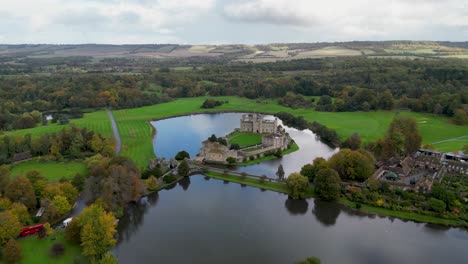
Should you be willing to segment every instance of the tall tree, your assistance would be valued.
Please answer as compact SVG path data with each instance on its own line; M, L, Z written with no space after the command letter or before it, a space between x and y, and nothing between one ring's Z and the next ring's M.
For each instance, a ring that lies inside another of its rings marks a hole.
M114 237L116 230L115 217L110 213L105 212L103 208L95 204L84 209L80 217L80 225L81 229L80 233L81 241L81 245L83 249L83 255L99 260L105 253L115 245L117 241Z
M186 160L182 160L179 165L178 170L177 170L179 175L183 177L189 176L188 175L188 174L190 170L189 166Z
M321 157L317 157L319 158L315 158L312 164L308 164L304 165L301 169L300 174L307 177L309 180L309 181L313 182L317 172L321 169L324 168L326 168L328 165L327 161L323 158Z
M4 245L8 240L16 238L20 233L22 228L22 226L20 222L16 216L10 212L9 211L5 211L0 213L0 245Z
M315 180L315 189L319 197L325 200L334 200L339 198L340 191L341 185L340 187L341 180L338 174L335 170L329 168L325 168L318 171Z
M291 173L287 179L286 180L286 184L289 190L289 192L290 196L294 199L298 199L305 198L305 196L308 186L309 188L309 183L308 178L298 173Z
M282 164L280 164L276 173L277 176L279 180L283 181L284 179L285 172Z
M36 200L35 193L34 189L31 183L26 177L22 176L18 176L9 182L5 195L8 198L13 202L19 202L23 204L30 209L35 208L36 204Z

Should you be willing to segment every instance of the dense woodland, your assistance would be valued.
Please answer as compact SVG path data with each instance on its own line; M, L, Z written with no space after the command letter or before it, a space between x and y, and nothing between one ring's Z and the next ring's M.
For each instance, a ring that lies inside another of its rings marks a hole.
M401 109L409 109L413 111L434 113L454 117L454 123L461 124L468 124L468 62L461 60L452 60L418 59L414 60L349 58L306 59L262 64L234 63L219 65L202 58L194 59L197 63L187 61L183 70L172 68L172 60L154 62L150 60L106 59L93 64L88 58L74 57L51 59L24 59L23 63L33 70L35 74L27 75L16 72L3 71L0 77L0 130L20 129L35 126L41 122L41 113L62 113L67 110L76 112L105 107L120 108L130 108L159 103L180 97L233 95L251 98L269 98L278 99L279 103L289 107L312 107L320 111L363 111ZM94 67L105 69L121 64L134 66L116 73L93 71ZM63 68L72 68L79 65L80 71L70 72L59 70ZM2 64L2 67L15 67L10 64ZM317 100L309 96L320 96Z

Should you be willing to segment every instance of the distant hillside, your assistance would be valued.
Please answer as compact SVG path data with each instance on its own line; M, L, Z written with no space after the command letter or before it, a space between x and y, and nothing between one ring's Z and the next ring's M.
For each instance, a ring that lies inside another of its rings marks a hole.
M347 56L385 57L394 58L463 58L468 59L468 42L443 42L421 41L385 41L379 42L361 41L359 42L312 43L281 43L261 45L189 45L167 44L123 45L90 44L76 45L51 45L47 44L27 45L0 45L0 62L17 62L18 59L33 58L78 57L90 57L98 59L105 58L152 58L157 59L203 57L220 58L230 60L250 62L266 62L296 59Z

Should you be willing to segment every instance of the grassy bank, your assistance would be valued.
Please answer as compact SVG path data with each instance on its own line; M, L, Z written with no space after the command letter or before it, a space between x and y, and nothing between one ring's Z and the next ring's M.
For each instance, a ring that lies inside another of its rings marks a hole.
M414 117L418 121L420 130L423 140L423 144L459 137L468 134L468 126L457 126L452 124L448 118L424 113L381 111L373 112L318 112L311 109L292 109L279 105L273 100L252 100L245 98L225 96L216 99L229 102L213 109L204 109L200 107L207 97L185 98L166 103L130 109L115 110L113 112L122 140L122 148L121 155L132 158L140 167L145 166L149 160L155 156L152 143L152 128L148 121L195 113L218 112L251 112L274 113L282 111L303 116L309 121L317 121L331 128L335 129L342 139L356 132L360 134L364 143L375 140L383 136L395 114ZM112 129L106 111L99 111L85 114L83 118L70 121L80 127L85 127L100 133L107 137L112 137ZM36 135L48 132L58 131L64 127L56 124L52 124L47 126L9 132L6 134L21 135L29 133ZM453 151L461 148L467 141L451 141L434 145L438 149L444 151Z
M37 263L64 264L75 263L75 258L80 258L81 254L81 250L79 245L73 244L65 240L63 232L59 231L56 231L56 235L47 237L43 239L38 239L36 235L34 235L24 238L18 240L21 246L22 252L22 258L21 263L27 264L32 263ZM56 243L61 243L65 246L65 250L64 255L57 257L51 257L49 254L49 250L51 246ZM52 240L51 237L56 237L56 240Z
M406 220L411 220L417 222L436 224L447 226L468 227L468 223L464 221L460 220L447 219L431 216L423 215L411 212L397 211L389 209L362 204L359 210L380 215L386 216L393 217ZM356 203L347 199L342 198L337 202L346 206L355 208Z
M464 221L448 219L408 212L398 211L362 204L359 210L370 213L407 220L426 223L437 224L447 226L468 227L468 223ZM204 175L214 178L239 183L254 187L273 191L288 194L288 189L284 183L270 182L266 181L262 183L260 180L249 178L242 179L240 176L228 175L212 172L208 172ZM356 203L345 198L341 198L336 202L348 207L355 208ZM307 192L307 197L316 198L314 190L311 186Z
M236 163L236 165L245 166L256 164L266 161L275 159L278 157L274 156L266 156L256 159L238 163ZM288 149L281 152L283 156L299 150L299 146L295 143Z
M83 175L87 175L87 170L85 166L82 162L72 161L74 162L55 162L51 161L43 162L35 160L27 161L11 165L11 176L23 176L29 171L34 170L38 171L50 181L59 181L63 177L69 179L73 178L77 173Z

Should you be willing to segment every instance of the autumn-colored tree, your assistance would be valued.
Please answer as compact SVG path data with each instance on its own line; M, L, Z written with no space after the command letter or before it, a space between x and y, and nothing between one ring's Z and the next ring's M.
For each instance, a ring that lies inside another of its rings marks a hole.
M99 263L100 264L117 264L117 260L116 257L109 252L108 252L104 254Z
M352 150L356 150L360 148L361 144L361 139L358 133L353 133L352 135L347 138L346 139L341 145L341 148L348 148Z
M71 210L72 207L68 201L66 197L58 195L53 198L52 202L54 205L57 211L60 215L64 215Z
M71 183L67 182L62 182L64 183L54 183L47 186L43 191L43 197L48 199L53 200L55 196L62 196L66 198L69 204L73 204L78 196L78 191Z
M3 258L6 264L15 264L20 262L22 256L21 252L21 248L19 244L16 240L12 239L11 239L5 244L4 251L4 256Z
M21 231L22 227L21 223L15 215L8 211L5 211L0 213L0 245L4 244L9 240L17 237Z
M30 222L31 218L27 208L24 204L16 202L10 206L10 207L9 211L18 218L18 219L23 225L27 225Z
M20 176L10 181L5 192L5 196L13 202L18 202L22 203L30 209L35 208L36 204L36 200L35 193L34 189L30 181L26 177Z
M329 168L325 168L318 171L315 180L315 188L316 192L321 199L328 200L334 200L339 197L341 185L341 181L340 177L336 171Z
M102 138L97 134L96 133L92 136L91 140L88 141L88 147L92 150L97 153L101 152L101 151L104 147L104 142Z
M31 170L26 173L26 176L30 181L33 186L35 193L36 197L40 197L42 196L42 192L46 186L47 184L47 180L39 171L35 170Z
M300 199L305 197L306 191L309 186L309 183L308 178L298 173L291 173L287 179L286 180L286 184L289 190L289 195L294 199Z
M89 207L85 208L82 213L79 220L81 229L80 233L81 241L81 245L83 249L83 255L93 258L99 259L110 249L116 244L116 240L114 237L116 230L115 217L110 213L105 212L102 207L93 204Z
M467 125L468 123L468 112L467 112L463 109L459 108L461 109L457 109L454 114L453 119L452 119L455 124L460 125Z
M8 184L10 180L10 171L8 166L7 165L4 165L0 166L0 194L3 194L5 191Z
M413 153L419 149L421 145L422 139L418 129L418 124L414 118L406 117L401 117L399 116L394 118L388 130L387 136L396 142L397 149L403 149L403 153L397 153L401 155L405 155Z
M74 217L70 223L67 226L65 230L65 238L69 241L77 243L80 243L80 234L81 230L79 217Z
M9 209L10 208L12 203L11 202L8 198L0 197L0 211L4 211Z

